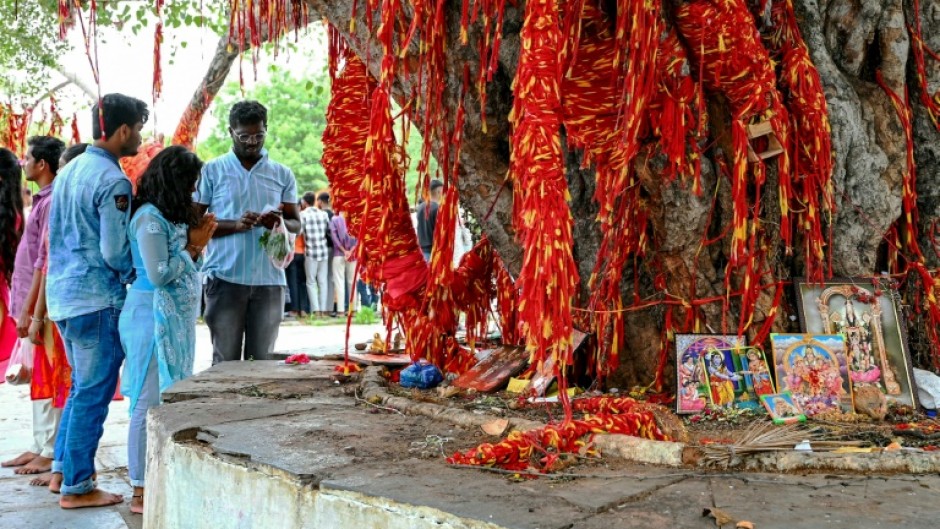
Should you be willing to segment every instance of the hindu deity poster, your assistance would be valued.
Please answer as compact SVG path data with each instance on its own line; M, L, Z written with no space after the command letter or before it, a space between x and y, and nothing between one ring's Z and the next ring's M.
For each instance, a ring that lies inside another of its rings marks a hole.
M701 360L701 368L708 385L707 396L711 406L728 409L735 408L757 410L761 408L759 397L764 394L774 394L774 385L763 354L759 349L743 347L736 349L708 349Z
M677 383L676 409L679 414L698 413L705 409L708 403L709 386L703 374L700 360L708 349L730 349L743 347L745 343L744 338L732 335L696 334L677 334L675 338L676 347Z
M819 284L796 281L802 330L809 333L841 334L846 340L849 375L853 386L873 386L884 392L888 400L914 406L917 401L910 356L907 348L905 327L897 309L897 294L884 279L872 280L832 279Z
M854 408L847 361L846 344L843 336L838 334L770 334L778 386L780 391L790 391L794 401L807 416L830 411L853 412Z
M762 395L761 400L775 424L791 424L797 422L804 422L806 417L795 402L792 395L788 391L783 393Z

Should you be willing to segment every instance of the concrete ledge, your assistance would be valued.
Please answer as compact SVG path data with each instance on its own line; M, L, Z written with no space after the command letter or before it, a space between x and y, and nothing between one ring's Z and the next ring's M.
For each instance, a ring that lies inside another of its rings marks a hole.
M179 391L184 398L152 410L148 418L148 468L144 527L153 529L228 528L326 529L351 527L405 529L532 529L549 527L591 529L627 526L614 513L629 504L643 505L641 513L662 512L663 502L675 501L672 508L682 510L699 526L701 506L689 505L688 498L705 497L709 474L688 469L680 471L624 463L611 470L604 465L591 466L577 479L546 479L514 483L503 476L448 466L440 456L412 456L414 443L453 435L454 440L440 451L466 450L486 438L471 431L493 417L388 395L378 368L365 371L361 383L367 397L407 413L389 414L356 404L346 389L320 385L326 366L300 370L256 363L239 365L249 374L240 378L237 366L210 369L201 379L198 391ZM733 468L776 471L783 480L788 472L936 472L940 465L940 454L912 453L847 454L783 452L737 459ZM695 449L679 443L659 442L618 435L597 435L595 444L606 457L673 467L683 466L683 457ZM246 396L239 388L259 386L259 381L268 381L268 397ZM686 527L667 517L644 528ZM818 525L761 525L766 528L809 529ZM532 421L517 421L513 427L527 429L543 426ZM899 502L910 501L907 489L892 492ZM837 479L821 475L810 479L842 486ZM293 396L296 389L316 393L308 397ZM805 490L796 504L805 509ZM860 499L853 493L845 493L846 501ZM470 432L453 427L454 423L471 428ZM211 396L193 399L195 392Z

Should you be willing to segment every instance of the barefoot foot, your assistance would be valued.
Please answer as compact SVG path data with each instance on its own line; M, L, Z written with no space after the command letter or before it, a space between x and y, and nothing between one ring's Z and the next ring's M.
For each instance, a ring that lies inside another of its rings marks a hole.
M55 494L59 494L63 480L63 473L52 473L48 487L50 492Z
M15 458L1 463L0 462L0 466L5 467L16 467L25 465L29 463L34 459L40 455L38 454L28 451L21 454Z
M59 501L60 507L64 509L73 509L93 507L98 507L114 505L122 502L124 498L120 495L114 494L99 489L95 489L87 494L75 495L63 495Z
M53 474L49 472L38 475L29 482L29 485L34 486L48 486L52 479Z
M130 512L137 514L143 514L144 506L144 502L143 498L144 490L142 487L134 487L134 491L132 497L130 507Z
M24 466L16 469L14 472L19 475L25 475L40 474L51 470L52 459L40 456L38 456Z

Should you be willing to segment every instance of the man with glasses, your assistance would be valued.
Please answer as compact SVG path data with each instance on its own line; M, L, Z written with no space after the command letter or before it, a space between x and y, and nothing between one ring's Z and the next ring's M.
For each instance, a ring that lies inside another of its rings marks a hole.
M262 234L282 221L289 232L297 234L300 230L295 177L290 169L270 159L264 147L267 123L267 109L257 101L244 101L234 104L229 115L229 130L234 144L231 151L205 164L194 196L201 216L207 211L217 214L218 226L210 243L203 271L207 278L205 290L206 304L204 316L210 331L213 347L213 363L245 359L265 360L271 358L283 313L286 282L285 273L271 263L260 243Z

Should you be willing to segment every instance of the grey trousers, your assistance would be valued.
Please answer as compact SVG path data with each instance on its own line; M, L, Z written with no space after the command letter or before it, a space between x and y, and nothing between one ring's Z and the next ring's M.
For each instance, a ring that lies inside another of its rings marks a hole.
M271 358L283 315L284 301L284 286L250 286L231 283L215 278L208 278L206 285L206 306L204 317L210 331L213 348L213 365L226 361L234 361L244 359L266 360Z

